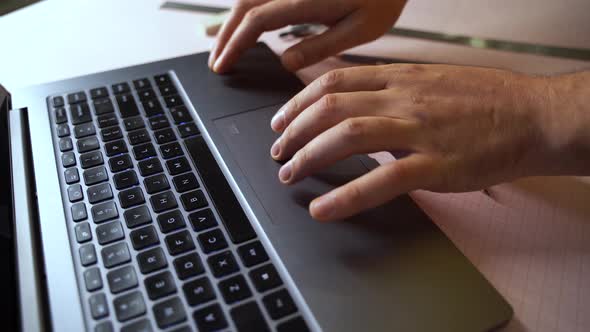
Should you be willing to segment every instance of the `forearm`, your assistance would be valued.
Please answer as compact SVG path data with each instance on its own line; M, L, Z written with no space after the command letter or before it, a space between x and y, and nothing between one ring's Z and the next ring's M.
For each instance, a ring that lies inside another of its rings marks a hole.
M557 76L544 79L547 83L543 93L540 97L542 113L540 121L543 129L546 157L547 175L590 175L590 70L576 73Z

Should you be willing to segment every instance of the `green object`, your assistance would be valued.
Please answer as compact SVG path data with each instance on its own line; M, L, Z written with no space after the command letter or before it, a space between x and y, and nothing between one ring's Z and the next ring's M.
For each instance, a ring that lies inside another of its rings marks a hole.
M40 1L41 0L1 0L0 3L0 16L11 12L21 8Z

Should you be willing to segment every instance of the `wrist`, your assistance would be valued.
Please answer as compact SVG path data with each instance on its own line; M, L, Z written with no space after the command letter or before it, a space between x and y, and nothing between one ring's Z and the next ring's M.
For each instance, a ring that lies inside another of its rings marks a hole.
M540 155L539 164L536 168L538 175L590 175L590 72L580 72L582 73L569 74L550 77L533 77L533 87L532 91L536 96L531 97L534 105L534 118L540 130L537 142Z

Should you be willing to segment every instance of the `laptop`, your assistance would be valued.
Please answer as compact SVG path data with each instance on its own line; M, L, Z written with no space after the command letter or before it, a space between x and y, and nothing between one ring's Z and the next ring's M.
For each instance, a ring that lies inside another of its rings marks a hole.
M377 167L376 162L365 156L351 157L293 186L283 186L276 177L280 165L269 156L270 145L278 136L268 126L275 111L304 87L300 81L282 68L279 60L268 47L260 43L243 57L230 74L219 76L207 68L208 54L202 53L55 82L8 93L0 98L3 165L3 260L6 282L3 299L15 314L15 328L25 331L283 331L489 331L505 325L513 314L509 304L407 195L382 206L337 223L318 223L310 218L307 208L313 198Z

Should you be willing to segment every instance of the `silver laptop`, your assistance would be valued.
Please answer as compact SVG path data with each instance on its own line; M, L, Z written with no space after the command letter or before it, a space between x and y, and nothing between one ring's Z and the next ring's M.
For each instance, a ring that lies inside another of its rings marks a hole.
M291 187L283 186L276 177L280 165L269 157L269 149L276 136L268 124L277 109L303 87L300 81L284 70L270 49L261 43L245 55L230 74L221 76L211 73L206 65L208 54L196 54L32 87L1 97L3 177L3 236L5 276L15 287L5 287L5 302L12 303L15 329L26 331L281 331L489 331L504 325L512 316L512 308L407 195L388 204L338 223L318 223L311 219L306 209L311 199L376 167L376 163L363 155L350 158Z

